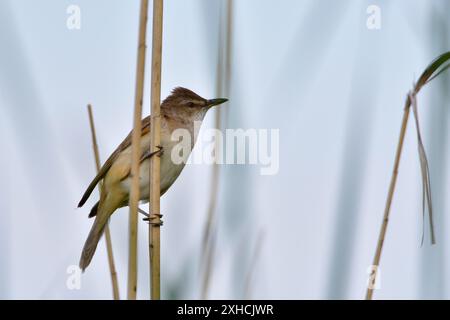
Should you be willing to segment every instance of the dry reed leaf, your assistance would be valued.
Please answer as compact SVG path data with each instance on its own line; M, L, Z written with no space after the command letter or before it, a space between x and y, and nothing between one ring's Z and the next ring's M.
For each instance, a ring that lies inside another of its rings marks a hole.
M418 143L419 160L420 160L422 180L422 199L423 221L424 219L423 228L422 239L421 243L423 244L424 240L425 216L426 207L428 209L430 229L431 241L432 244L436 244L434 228L431 189L429 166L421 134L420 127L417 104L417 95L424 86L439 76L450 67L450 52L446 52L435 59L425 70L414 87L413 91L409 93L407 103L407 108L412 107L415 120Z
M419 160L420 160L422 180L422 199L423 222L422 245L424 241L425 215L426 208L428 209L430 229L431 241L432 245L436 243L434 228L432 202L430 177L428 160L426 154L421 134L420 127L417 104L417 95L423 86L435 79L450 67L450 52L446 52L438 57L425 69L414 88L414 89L408 96L407 107L412 107L415 120L418 143Z
M436 244L435 237L433 218L432 200L431 195L431 186L429 168L428 160L426 154L421 134L420 125L417 107L417 99L415 93L411 92L409 95L409 97L413 111L416 126L416 130L418 142L418 146L419 158L421 167L422 185L422 205L423 227L421 245L423 245L424 239L425 217L426 207L428 208L429 220L430 227L431 243Z

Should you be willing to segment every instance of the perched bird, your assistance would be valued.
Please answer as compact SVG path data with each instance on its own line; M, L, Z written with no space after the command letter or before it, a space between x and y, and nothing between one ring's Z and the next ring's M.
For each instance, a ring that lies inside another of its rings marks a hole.
M78 266L84 271L90 263L107 222L109 218L117 209L128 205L131 188L131 164L132 160L131 141L131 132L112 154L102 167L87 189L77 207L82 207L90 196L96 185L102 181L100 199L92 208L89 217L96 217L84 246ZM208 110L212 107L225 103L228 99L218 99L206 100L195 93L185 88L178 87L161 103L161 144L159 154L161 158L161 173L160 190L162 196L175 181L184 167L185 163L174 163L171 158L172 150L179 142L171 140L172 132L177 129L186 129L190 134L192 148L195 143L194 125L195 121L202 121ZM149 202L150 166L150 158L156 154L150 152L150 117L146 117L142 121L140 179L140 201ZM189 154L182 156L188 158Z

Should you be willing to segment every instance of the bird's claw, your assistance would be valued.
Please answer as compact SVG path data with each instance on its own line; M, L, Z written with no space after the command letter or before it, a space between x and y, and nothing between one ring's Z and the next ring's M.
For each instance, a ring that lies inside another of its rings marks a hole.
M143 210L139 208L138 211L146 217L142 220L149 223L149 224L161 226L163 225L163 221L161 221L161 218L164 216L160 214L152 215L150 215L146 212Z
M156 214L154 215L150 215L152 216L142 219L147 222L151 225L158 226L163 226L163 221L160 219L164 216L160 214Z
M155 147L159 150L157 152L156 150L156 155L160 157L164 154L164 148L160 145L159 145Z

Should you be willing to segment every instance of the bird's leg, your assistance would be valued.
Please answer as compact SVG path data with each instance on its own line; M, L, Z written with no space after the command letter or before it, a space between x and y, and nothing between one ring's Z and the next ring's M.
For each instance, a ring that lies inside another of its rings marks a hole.
M152 152L148 150L143 154L141 158L141 162L150 158L155 155L159 157L161 157L164 153L164 151L163 146L159 145L155 147L159 150ZM162 219L162 215L150 215L146 212L143 210L139 208L139 212L145 216L144 221L147 221L151 224L162 226L162 221L161 221L157 223L153 221L158 217Z
M146 217L142 220L145 221L149 221L150 216L149 215L148 213L140 208L138 208L139 213L140 213Z
M160 214L154 214L148 215L147 213L148 216L143 220L149 222L149 224L161 226L163 225L163 221L160 219L164 216ZM152 152L150 155L150 157L154 155L156 155L159 157L160 157L164 154L164 150L162 146L161 145L157 145L156 147L158 150L159 151Z
M163 221L161 220L163 216L162 214L151 214L149 221L149 223L153 225L161 226L163 225ZM157 156L160 157L164 154L164 150L162 146L160 145L159 145L155 147L159 149L157 152Z

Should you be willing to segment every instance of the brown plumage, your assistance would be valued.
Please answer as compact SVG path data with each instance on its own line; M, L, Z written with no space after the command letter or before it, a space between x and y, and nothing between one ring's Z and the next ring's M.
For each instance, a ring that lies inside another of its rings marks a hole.
M131 185L131 132L111 155L104 164L96 176L91 182L79 203L77 207L82 207L89 198L97 184L102 181L100 200L92 207L89 217L96 217L83 249L79 264L83 272L90 263L95 252L98 242L103 234L104 228L109 218L117 209L128 205L129 196ZM184 167L184 163L176 165L171 159L172 148L179 143L171 140L171 135L174 130L181 128L188 130L191 135L192 146L195 142L194 127L194 121L202 121L207 111L213 106L221 104L228 100L220 99L206 100L190 90L180 87L173 90L171 95L164 100L161 105L161 196L167 191L177 178ZM150 153L150 117L146 117L142 121L140 183L140 189L141 201L148 201L149 175L149 166L150 158L155 155Z

